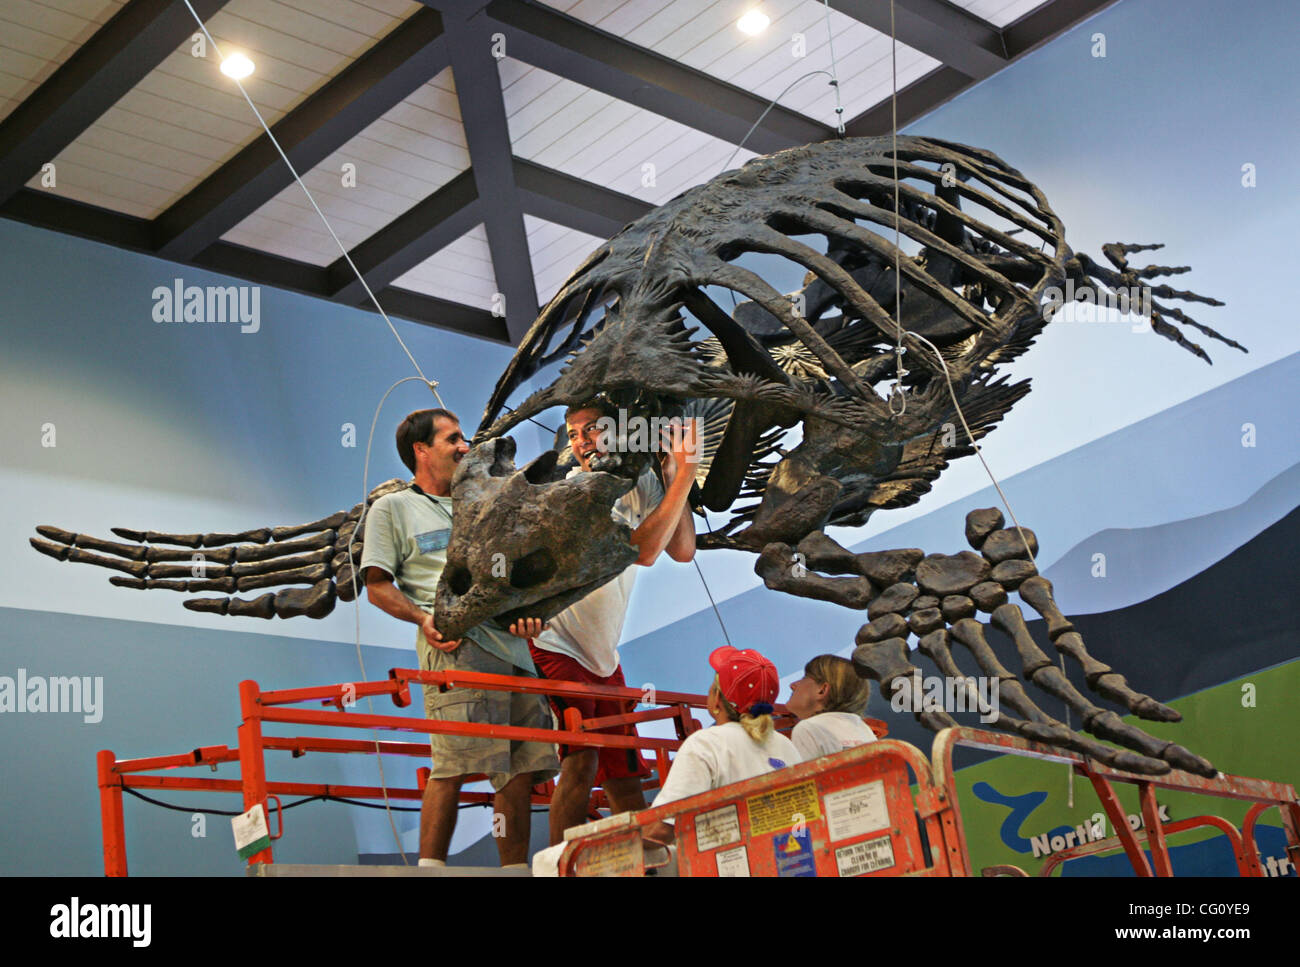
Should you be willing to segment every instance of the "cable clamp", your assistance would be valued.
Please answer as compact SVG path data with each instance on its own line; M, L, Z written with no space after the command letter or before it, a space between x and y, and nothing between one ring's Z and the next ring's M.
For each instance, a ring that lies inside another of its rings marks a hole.
M888 408L891 415L897 417L902 416L906 410L906 398L905 391L900 381L896 381L893 385L887 401ZM898 401L896 409L896 400Z

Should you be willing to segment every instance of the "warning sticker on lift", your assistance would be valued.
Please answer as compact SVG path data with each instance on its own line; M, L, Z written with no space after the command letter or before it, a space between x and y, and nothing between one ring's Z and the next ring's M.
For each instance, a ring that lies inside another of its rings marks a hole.
M625 836L610 842L599 843L583 851L578 857L575 864L575 872L580 876L594 877L599 876L630 876L640 872L643 867L643 843L639 834L629 837Z
M741 840L741 835L737 806L733 804L705 813L698 814L694 821L697 852L706 852Z
M828 836L832 842L856 837L888 827L890 822L883 780L875 781L826 794L824 798L827 817Z
M854 844L836 849L835 854L839 877L853 877L894 866L895 862L890 836L884 836L876 839Z
M750 873L746 848L742 845L733 849L721 851L716 854L717 873L718 877L749 877Z
M788 833L776 835L773 839L775 865L778 877L816 877L817 873L813 852L810 831L805 827L797 826Z
M791 827L799 823L810 824L821 817L818 797L815 782L808 782L770 792L747 800L751 836L758 836Z

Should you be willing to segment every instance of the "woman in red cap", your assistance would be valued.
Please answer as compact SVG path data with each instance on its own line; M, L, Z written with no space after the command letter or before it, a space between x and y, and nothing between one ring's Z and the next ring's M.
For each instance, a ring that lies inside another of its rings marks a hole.
M717 724L693 733L683 743L673 761L669 774L653 804L657 807L801 762L802 757L792 742L773 728L772 711L779 689L779 677L774 664L755 650L723 647L712 652L709 661L716 674L709 691L707 709ZM646 839L667 844L673 839L673 826L668 823L659 823L647 832Z

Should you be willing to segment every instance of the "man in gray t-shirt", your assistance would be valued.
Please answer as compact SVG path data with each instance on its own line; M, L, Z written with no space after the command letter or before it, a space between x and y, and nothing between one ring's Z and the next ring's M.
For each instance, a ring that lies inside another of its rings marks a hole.
M534 618L515 623L508 632L485 621L457 640L444 640L434 625L434 596L446 559L452 519L451 481L460 460L469 450L455 415L443 409L412 412L397 429L398 454L414 475L413 487L380 497L366 513L361 568L370 601L386 613L419 626L416 643L421 670L456 670L519 676L536 675L526 641L545 627ZM496 838L503 867L526 865L530 830L530 787L551 778L560 767L552 744L436 734L430 736L434 767L424 793L420 829L420 865L444 865L455 825L461 787L467 776L486 773L496 793L493 808L505 821L504 835ZM423 687L426 717L445 722L471 722L545 729L553 727L545 697L462 687L446 689Z

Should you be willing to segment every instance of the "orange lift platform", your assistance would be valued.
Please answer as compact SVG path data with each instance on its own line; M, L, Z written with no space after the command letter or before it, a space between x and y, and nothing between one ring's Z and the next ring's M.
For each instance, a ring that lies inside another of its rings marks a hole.
M654 764L657 776L667 776L670 755L699 724L691 710L706 707L706 696L519 677L463 672L434 672L411 669L391 669L386 680L263 692L254 680L241 681L239 688L241 719L234 748L225 745L205 746L184 753L120 760L111 749L98 752L97 767L106 876L127 876L123 790L182 790L241 794L245 812L261 805L270 830L275 815L273 842L284 834L284 814L280 796L302 796L328 799L420 802L430 769L418 769L416 788L360 786L278 781L268 778L266 752L283 752L298 757L311 753L413 756L429 760L428 742L266 734L267 728L294 725L407 733L467 735L594 747L639 748ZM623 715L584 720L577 709L568 708L558 730L433 721L421 717L369 714L356 711L359 701L387 695L398 708L410 706L412 683L426 687L464 687L535 694L604 697L657 706ZM589 730L671 719L676 739L595 733ZM240 775L235 779L169 774L177 770L216 766L237 762ZM247 858L251 869L270 867L274 859L270 845ZM461 790L462 805L491 803L492 793ZM554 783L533 787L532 805L548 806ZM592 798L592 812L607 805L602 790L596 789ZM658 788L657 779L645 782L648 789ZM486 776L470 776L468 785Z
M1024 870L1010 865L973 870L955 787L952 754L957 745L1069 764L1091 782L1117 835L1053 854L1038 875L1046 876L1068 859L1122 848L1138 876L1173 876L1166 836L1200 827L1213 827L1228 835L1241 876L1263 876L1253 834L1258 817L1272 806L1280 809L1290 859L1300 859L1300 802L1292 785L1221 774L1213 781L1177 770L1158 778L1113 770L1076 755L1009 735L959 726L936 734L929 762L912 744L893 740L878 741L643 812L623 814L569 830L557 868L560 876L643 875L653 867L643 835L661 822L674 823L678 876L1028 876ZM1240 831L1221 816L1202 815L1175 822L1162 822L1155 798L1157 787L1253 802ZM1132 831L1113 788L1114 781L1137 784L1145 827L1142 833ZM1146 838L1150 863L1138 840Z
M1263 876L1253 832L1262 812L1278 807L1292 863L1300 862L1300 802L1292 785L1227 775L1206 779L1177 770L1155 778L1110 769L1081 756L1001 733L958 726L936 735L929 760L909 743L885 739L656 808L606 818L568 830L558 866L560 876L641 876L653 869L662 850L648 849L643 835L663 821L674 823L678 876L915 876L1028 875L1014 865L972 870L954 780L953 749L963 746L1063 763L1090 781L1117 835L1052 854L1038 874L1044 877L1068 859L1122 848L1138 876L1173 876L1166 837L1195 828L1212 827L1228 836L1241 876ZM387 788L272 781L266 773L266 752L429 756L428 743L266 735L266 726L290 725L481 736L592 747L641 748L654 758L657 779L647 780L646 789L656 788L671 768L670 754L701 724L690 713L705 706L705 696L496 675L393 669L386 680L264 692L251 680L240 684L241 716L237 747L211 746L176 755L120 760L108 749L98 753L98 769L106 876L127 876L123 789L178 789L242 793L244 808L277 812L276 839L284 833L280 795L420 801L429 770L420 769L418 788ZM568 709L559 729L532 729L355 712L359 699L387 695L399 708L410 705L410 683L559 695L608 697L658 707L585 721L576 709ZM1161 820L1155 798L1158 787L1253 803L1240 829L1219 816L1204 815L1167 823ZM663 720L674 722L675 739L598 733L592 729ZM1140 833L1131 830L1113 787L1115 781L1136 784L1145 825ZM228 762L239 762L239 779L149 774ZM247 858L253 873L274 863L270 845ZM533 804L548 805L553 785L533 789ZM488 803L489 793L461 791L462 803ZM599 789L593 795L592 812L605 804ZM878 735L886 735L884 723L868 720ZM295 707L307 703L333 708Z

